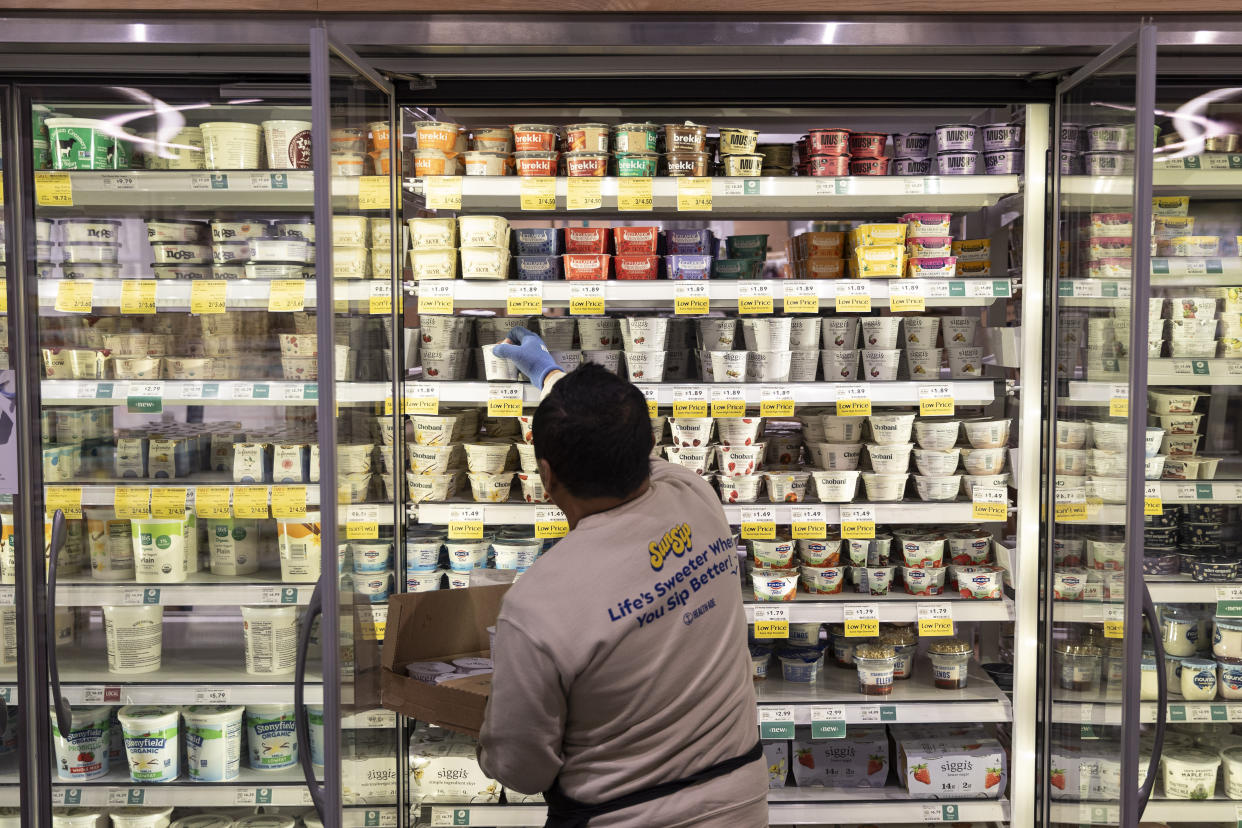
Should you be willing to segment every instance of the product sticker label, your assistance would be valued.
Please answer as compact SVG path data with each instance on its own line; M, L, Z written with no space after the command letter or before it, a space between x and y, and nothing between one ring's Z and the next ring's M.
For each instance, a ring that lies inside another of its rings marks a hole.
M593 176L576 176L567 178L567 210L587 210L600 209L602 205L602 178Z
M783 283L783 311L788 314L801 313L818 314L820 304L817 284L807 281L788 281Z
M753 607L755 639L764 639L787 638L789 633L789 608L785 606L758 606Z
M424 179L424 191L426 207L430 210L443 210L458 211L462 209L462 178L458 176L429 176Z
M742 314L773 314L774 305L775 289L772 282L760 282L742 281L737 284L738 298L738 311Z

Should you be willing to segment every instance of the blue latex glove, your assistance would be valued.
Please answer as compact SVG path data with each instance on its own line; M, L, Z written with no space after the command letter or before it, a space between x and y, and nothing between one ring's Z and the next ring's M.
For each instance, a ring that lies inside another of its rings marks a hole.
M511 330L506 341L495 346L493 352L495 356L512 360L537 389L542 390L545 379L550 372L560 370L559 366L548 351L542 339L535 333L522 327L516 327Z

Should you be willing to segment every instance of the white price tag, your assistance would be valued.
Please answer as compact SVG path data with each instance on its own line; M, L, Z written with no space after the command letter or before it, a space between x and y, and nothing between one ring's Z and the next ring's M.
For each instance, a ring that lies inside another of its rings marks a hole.
M484 512L483 507L479 506L468 507L464 506L450 508L450 522L482 522L484 519Z
M0 586L0 606L13 606L15 603L15 586Z
M144 381L130 383L128 394L129 397L149 397L163 399L165 392L165 383L162 381Z
M80 399L95 399L98 388L98 383L94 382L81 382L76 387L76 397Z
M295 383L291 384L281 384L278 399L285 401L300 401L304 400L304 384L300 383Z
M203 393L203 383L199 381L185 381L180 384L180 388L177 396L180 399L193 400L202 399Z
M1220 587L1216 587L1216 601L1242 601L1242 586L1224 586Z
M878 620L879 615L879 607L878 603L848 603L843 605L843 620L848 621Z
M857 708L858 717L861 722L866 723L878 723L882 721L881 706L868 705Z
M810 709L810 716L813 721L844 721L846 718L846 710L844 706L834 705L813 705Z
M981 280L968 280L966 284L967 296L973 298L993 298L993 284L991 279L983 279Z
M923 178L914 176L910 176L901 178L904 184L904 194L925 194L925 183Z
M789 621L790 617L789 607L785 606L773 606L753 605L753 617L755 622L776 621Z
M231 389L231 399L237 400L252 399L254 394L254 383L248 382L235 382Z
M129 801L129 789L110 789L107 793L107 805L122 806L127 805Z
M952 619L952 605L948 603L934 603L920 602L917 606L917 618L920 620L939 620Z
M137 185L134 177L130 175L111 175L102 177L102 185L104 189L113 190L122 190L126 191L135 189Z
M103 686L89 686L82 689L82 694L83 702L87 704L95 704L102 703L105 695Z
M234 802L235 805L255 805L257 801L257 789L237 789L235 793Z
M204 705L225 705L229 704L230 698L230 690L226 688L197 688L195 692L195 704Z
M791 722L795 720L794 709L788 706L778 706L766 705L758 708L758 717L760 722Z
M827 522L827 507L822 505L810 505L806 506L795 506L791 507L791 524L807 523L810 524L823 524Z

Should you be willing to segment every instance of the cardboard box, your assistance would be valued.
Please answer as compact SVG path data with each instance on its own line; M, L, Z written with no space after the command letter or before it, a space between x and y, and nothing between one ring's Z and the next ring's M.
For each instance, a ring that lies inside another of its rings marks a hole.
M495 625L504 596L510 584L395 595L390 597L386 633L382 655L381 702L384 707L412 718L478 737L491 685L491 675L472 676L432 685L408 677L404 666L415 661L451 661L456 658L490 655L490 643L486 627Z

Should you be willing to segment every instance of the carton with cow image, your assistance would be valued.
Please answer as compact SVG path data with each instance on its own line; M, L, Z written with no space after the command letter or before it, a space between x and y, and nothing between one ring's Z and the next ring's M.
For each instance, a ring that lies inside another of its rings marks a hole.
M1003 745L984 728L967 728L946 732L931 728L918 727L908 728L894 727L892 732L895 749L896 771L913 799L997 799L1003 795L1007 787L1007 754Z

